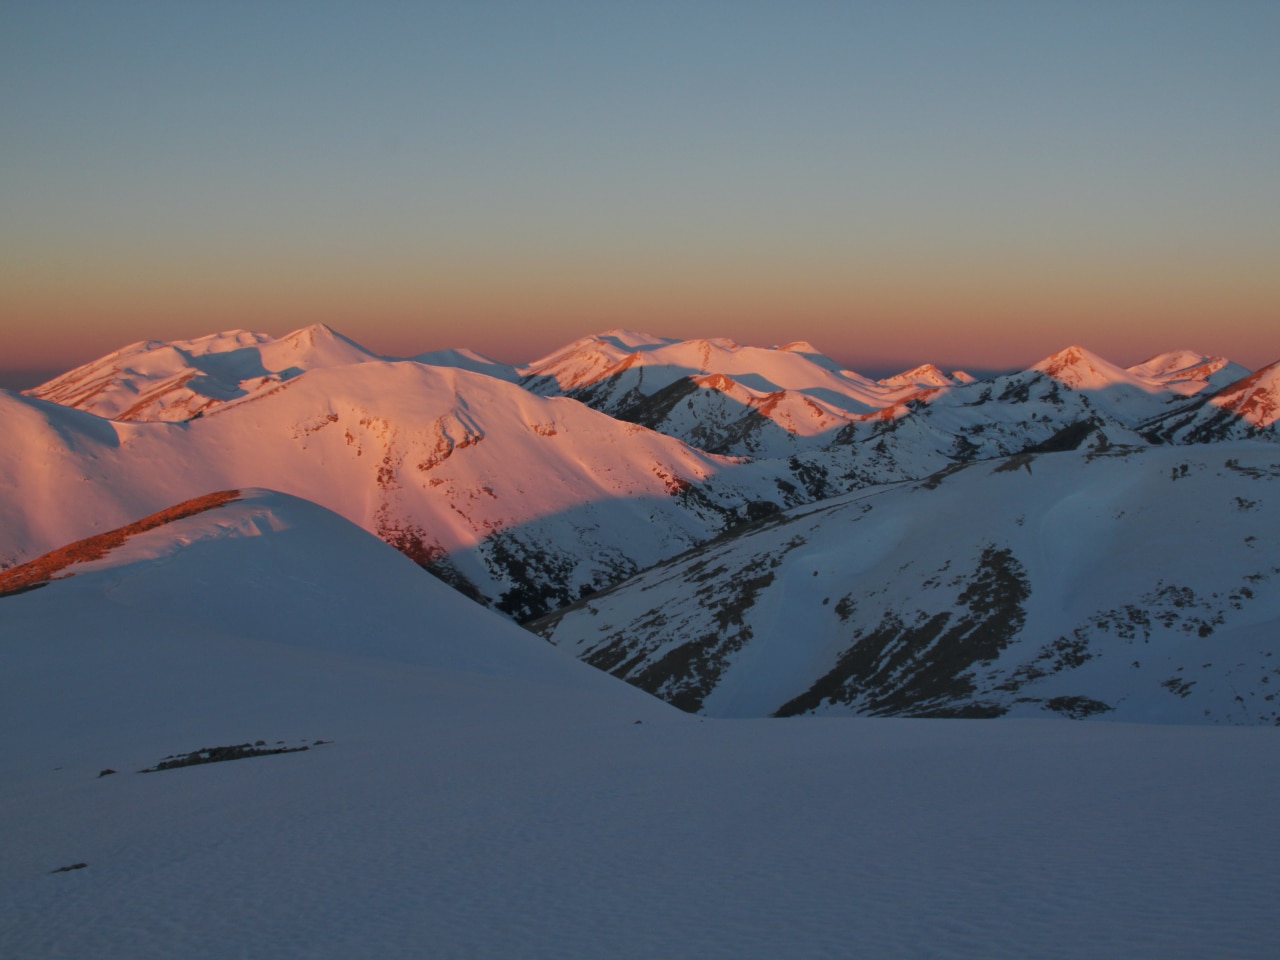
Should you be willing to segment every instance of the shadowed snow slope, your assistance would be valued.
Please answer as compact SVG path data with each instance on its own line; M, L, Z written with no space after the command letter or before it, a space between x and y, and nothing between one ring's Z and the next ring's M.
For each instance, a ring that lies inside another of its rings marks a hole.
M1279 731L1005 720L997 723L882 720L696 721L575 662L436 584L391 549L318 507L277 494L244 490L241 499L137 534L99 560L64 569L73 576L0 600L0 869L0 955L29 958L505 958L832 958L857 953L879 957L1271 957L1280 931L1274 799L1280 790ZM169 755L258 741L308 750L138 774Z
M619 699L621 684L579 664L433 578L388 545L320 506L285 494L246 489L192 501L193 509L172 511L178 519L127 529L103 555L57 567L45 586L2 597L5 636L40 632L48 644L98 644L113 636L111 643L174 647L180 655L208 656L195 649L215 640L280 646L423 666L458 673L476 672L540 683L581 688L587 699L606 689L610 699L654 712L647 694ZM173 694L160 683L154 693L165 699ZM131 711L138 703L136 692L129 699ZM75 544L57 554L78 552ZM574 699L560 691L567 705Z
M582 658L688 710L719 716L818 713L933 716L1058 715L1188 723L1277 724L1280 716L1280 546L1267 532L1280 529L1280 463L1273 445L1235 442L1209 446L1114 448L1103 454L1059 453L1021 456L944 471L926 481L880 488L793 510L671 561L530 626Z

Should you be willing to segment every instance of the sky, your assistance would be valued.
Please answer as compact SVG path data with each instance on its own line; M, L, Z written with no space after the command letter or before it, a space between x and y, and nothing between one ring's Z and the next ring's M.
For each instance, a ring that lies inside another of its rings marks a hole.
M319 321L388 356L465 346L508 362L528 361L587 333L621 326L678 338L722 336L761 346L803 339L858 370L922 363L989 369L1023 366L1074 342L1125 365L1174 347L1227 355L1253 369L1280 358L1280 3L1250 2L732 2L350 3L346 2L0 2L0 370L63 370L139 339L184 339L239 327L278 335Z

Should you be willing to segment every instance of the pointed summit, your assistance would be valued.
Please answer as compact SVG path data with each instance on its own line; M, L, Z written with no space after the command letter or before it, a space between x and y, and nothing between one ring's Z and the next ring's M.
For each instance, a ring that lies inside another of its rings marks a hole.
M370 357L376 356L358 343L335 330L323 322L317 322L289 333L279 338L276 343L289 343L296 349L304 349L313 348L322 350L332 348L347 351L355 350Z
M1141 381L1131 373L1079 345L1072 345L1045 358L1032 366L1031 370L1041 372L1071 387L1078 389L1100 389L1118 384L1140 385Z
M897 386L904 385L912 385L938 387L955 385L956 380L946 374L932 363L926 363L912 369L884 379L878 382L887 385Z

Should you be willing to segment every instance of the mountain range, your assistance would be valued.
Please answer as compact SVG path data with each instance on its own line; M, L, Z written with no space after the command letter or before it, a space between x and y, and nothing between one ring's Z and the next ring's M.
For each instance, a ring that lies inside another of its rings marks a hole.
M267 488L318 503L379 537L470 598L532 628L581 658L687 709L732 716L803 712L954 715L1048 712L1227 722L1275 722L1263 649L1236 639L1238 672L1183 641L1185 631L1267 637L1280 558L1264 530L1275 526L1280 363L1252 372L1224 358L1177 350L1125 369L1075 345L1020 371L983 379L925 364L879 381L856 374L802 342L766 349L720 340L676 341L620 329L585 338L519 368L462 349L386 359L320 324L277 338L238 330L183 342L134 344L22 394L0 393L0 411L9 441L0 452L0 475L11 494L0 505L0 561L7 567L217 489ZM1199 567L1153 546L1172 528L1195 539ZM1186 685L1175 675L1214 661L1227 673ZM1122 661L1118 650L1138 635L1160 653ZM1095 586L1075 589L1061 571L1068 553ZM794 595L796 571L812 567L805 591Z

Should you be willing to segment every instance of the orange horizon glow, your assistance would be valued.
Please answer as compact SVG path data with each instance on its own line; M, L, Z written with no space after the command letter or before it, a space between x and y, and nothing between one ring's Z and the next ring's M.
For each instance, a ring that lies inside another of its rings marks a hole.
M767 346L803 339L852 367L934 362L940 366L1003 369L1027 365L1071 343L1079 343L1120 365L1129 365L1166 350L1184 348L1224 355L1253 369L1280 359L1280 344L1273 335L1280 310L1280 282L1250 263L1202 264L1198 269L1160 261L1126 268L1084 263L1071 270L1062 265L895 262L884 257L838 271L830 262L768 264L763 257L724 258L709 264L640 264L639 269L545 257L538 262L481 264L446 263L435 270L397 266L286 263L204 275L194 265L145 274L118 264L78 272L75 283L55 283L69 268L3 276L0 309L5 329L0 369L68 369L140 339L185 340L228 329L247 329L277 335L322 321L375 352L399 357L444 348L469 348L505 362L526 363L580 337L619 326L681 339L728 337L748 345Z

